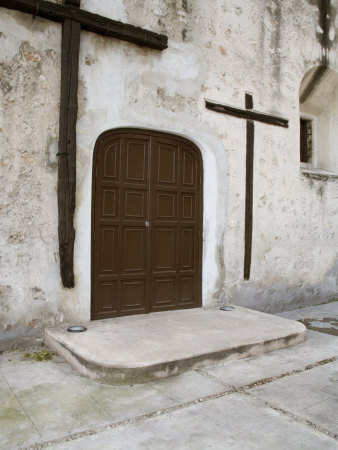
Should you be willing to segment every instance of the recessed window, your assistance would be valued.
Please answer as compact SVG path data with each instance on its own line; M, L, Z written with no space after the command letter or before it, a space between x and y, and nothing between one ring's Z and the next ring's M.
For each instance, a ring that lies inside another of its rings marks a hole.
M306 170L313 169L327 171L338 174L338 98L338 73L331 69L325 66L317 66L310 69L304 76L301 83L299 92L300 108L300 167Z
M312 158L313 144L312 121L312 120L301 118L300 121L300 161L304 163L310 163Z

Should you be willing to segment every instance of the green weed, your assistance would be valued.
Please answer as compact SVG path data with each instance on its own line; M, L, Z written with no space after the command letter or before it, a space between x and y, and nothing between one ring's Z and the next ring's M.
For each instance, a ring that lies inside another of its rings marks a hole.
M49 360L53 359L53 358L55 354L52 352L48 350L43 350L39 352L34 352L34 359L37 361L42 361Z

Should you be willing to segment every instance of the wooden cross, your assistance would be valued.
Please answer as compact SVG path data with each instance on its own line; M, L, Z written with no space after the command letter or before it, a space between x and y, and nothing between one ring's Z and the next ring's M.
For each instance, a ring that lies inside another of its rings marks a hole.
M253 204L253 174L254 152L254 122L258 121L263 123L288 128L288 120L277 116L257 112L253 110L253 98L251 94L245 93L245 109L237 108L226 105L218 104L208 101L205 102L206 109L240 118L246 119L246 183L245 206L245 234L244 238L245 242L244 261L244 279L249 281L250 277L252 245Z
M75 208L76 188L76 129L78 105L78 78L80 35L82 29L106 36L112 37L154 49L162 50L167 48L167 36L109 19L80 9L80 0L65 0L63 5L41 0L0 0L0 7L19 11L53 21L62 23L61 83L60 119L59 124L58 179L58 221L60 268L61 277L64 287L70 288L74 287L74 276L73 261L75 232L73 222L73 217Z

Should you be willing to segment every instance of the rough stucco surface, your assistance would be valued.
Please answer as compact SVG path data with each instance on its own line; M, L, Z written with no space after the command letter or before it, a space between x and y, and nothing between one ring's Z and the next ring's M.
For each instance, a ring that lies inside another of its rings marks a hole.
M59 312L59 298L56 292L58 288L58 254L56 198L55 194L56 180L56 159L58 132L58 95L60 87L58 68L60 61L60 26L50 25L38 20L33 21L18 13L9 13L1 10L0 19L0 109L1 113L0 138L1 154L0 158L1 180L0 289L0 332L6 330L7 338L17 332L16 328L24 330L28 327L32 331L46 324L54 324Z
M106 130L121 127L140 127L175 133L187 137L197 144L202 153L204 174L203 275L203 305L210 306L226 301L265 311L279 311L316 303L338 296L338 177L306 177L299 168L299 87L306 70L322 63L323 53L328 54L329 68L338 72L336 0L332 0L331 21L329 25L330 46L325 51L321 37L318 2L313 0L253 0L117 0L82 0L82 7L93 12L167 34L170 48L161 52L85 32L81 33L77 174L75 265L76 288L70 290L62 289L59 274L56 188L61 26L17 12L1 9L0 20L1 201L0 268L0 331L6 337L67 320L89 320L91 281L91 182L93 149L98 136ZM245 121L205 110L204 99L244 108L245 92L253 93L255 110L284 116L291 122L288 129L261 124L255 124L254 205L252 276L250 281L243 280L245 175Z

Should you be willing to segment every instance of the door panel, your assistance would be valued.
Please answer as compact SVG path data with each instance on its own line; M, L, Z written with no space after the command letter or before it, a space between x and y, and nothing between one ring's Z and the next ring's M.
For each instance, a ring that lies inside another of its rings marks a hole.
M102 218L106 218L108 219L115 218L117 217L118 209L118 189L110 189L106 187L103 187L101 191L102 199Z
M176 291L176 281L175 277L155 277L153 280L153 290L152 288L153 296L153 308L156 308L160 310L174 309L175 305Z
M171 192L160 191L156 191L156 212L155 216L157 220L177 220L177 193Z
M145 228L125 227L123 230L122 265L122 274L132 273L136 273L141 272L146 273L146 238L145 234L146 232Z
M103 169L103 178L108 181L118 181L119 177L119 170L120 148L120 140L114 140L109 142L106 147L104 151L104 162L100 169Z
M191 193L182 193L181 201L182 213L182 221L195 221L195 212L196 206L195 202L196 198L195 199L195 194Z
M99 274L105 274L110 273L112 274L117 272L117 254L112 250L117 248L118 241L117 236L118 232L117 227L112 227L102 226L99 233L100 241L100 259Z
M194 228L182 228L181 231L180 240L181 258L180 265L180 269L185 270L193 270L194 266L194 249L195 245L194 238Z
M112 280L107 282L102 281L99 283L99 287L97 299L98 303L98 309L103 312L108 313L106 314L116 313L117 310L116 305L114 305L113 299L115 299L117 295L117 282Z
M146 293L145 279L137 280L129 279L131 280L122 280L122 294L121 311L125 311L138 309L143 310L144 300Z
M153 236L154 236L152 244L154 248L153 257L153 271L156 272L166 270L176 270L176 228L169 228L157 227L154 232Z
M194 288L195 283L194 280L194 276L182 276L184 277L180 277L180 287L181 295L179 304L182 305L186 305L192 307L194 304L194 297L195 293Z
M123 193L124 200L123 205L124 207L122 213L124 219L128 220L141 219L144 221L146 220L148 216L147 211L148 213L147 202L147 190L136 190L126 189Z
M177 169L177 159L178 147L175 145L171 145L162 143L158 143L158 147L157 151L155 155L155 163L156 183L161 185L161 183L165 184L176 185Z
M125 157L124 161L125 169L125 183L147 183L148 169L148 142L143 142L139 140L127 138L125 140Z
M182 171L181 180L182 186L191 187L196 188L198 171L196 165L197 161L191 154L188 150L183 148L181 153L182 165Z
M105 133L99 139L95 148L93 174L93 209L92 274L92 318L96 319L165 310L196 307L201 306L201 265L202 195L202 165L198 149L183 138L144 130L122 129Z

